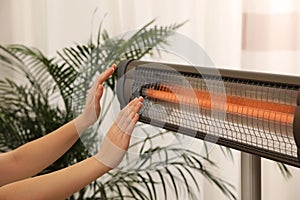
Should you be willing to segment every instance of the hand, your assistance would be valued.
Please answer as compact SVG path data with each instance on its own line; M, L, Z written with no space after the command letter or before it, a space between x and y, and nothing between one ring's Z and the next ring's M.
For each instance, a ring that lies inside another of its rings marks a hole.
M87 95L85 107L83 113L78 116L74 121L76 129L79 135L91 125L95 123L97 120L101 111L100 100L102 96L104 89L102 84L112 75L115 70L117 66L114 63L112 66L102 73L101 74L94 83L93 85L88 92L88 95Z
M95 157L103 164L108 167L108 170L117 167L122 160L129 146L131 135L136 124L139 118L138 113L142 106L143 97L141 97L133 100L120 112L116 120L111 127L107 133L104 139L100 150Z

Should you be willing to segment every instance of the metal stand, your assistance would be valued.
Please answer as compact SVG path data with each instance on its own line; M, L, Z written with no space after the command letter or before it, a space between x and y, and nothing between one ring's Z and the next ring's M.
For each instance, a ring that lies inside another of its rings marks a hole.
M241 200L261 200L261 158L257 156L245 153L242 152L241 157Z

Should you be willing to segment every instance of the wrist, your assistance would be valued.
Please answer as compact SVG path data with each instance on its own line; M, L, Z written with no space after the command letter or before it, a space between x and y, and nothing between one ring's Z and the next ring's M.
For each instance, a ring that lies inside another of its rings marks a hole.
M100 150L98 152L94 157L95 158L101 163L106 166L110 169L116 168L119 165L123 159L126 152L126 151L119 147L112 142L106 136L103 140Z
M91 125L83 114L81 114L74 119L74 124L78 134L81 135L90 125L91 127Z
M93 156L93 160L94 158L98 164L98 168L100 172L102 172L106 173L113 169L113 168L106 165L102 162L101 161L98 156L97 154Z

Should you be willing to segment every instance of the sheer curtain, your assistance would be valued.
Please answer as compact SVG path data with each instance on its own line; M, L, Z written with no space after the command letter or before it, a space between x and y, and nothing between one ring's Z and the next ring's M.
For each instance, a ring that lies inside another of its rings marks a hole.
M174 0L166 0L162 1L156 0L141 1L137 0L91 0L87 1L81 0L0 0L0 9L4 7L11 11L5 18L0 19L1 28L5 27L1 32L0 43L21 43L38 47L51 56L58 50L75 42L84 42L88 40L92 29L96 30L98 24L106 13L103 26L113 35L117 35L121 33L139 28L156 17L156 24L165 25L189 20L178 32L188 37L205 49L217 67L265 71L276 73L300 74L299 61L299 39L300 33L299 8L300 0L192 0L188 1ZM273 161L263 160L263 200L284 199L297 199L300 193L297 187L300 180L300 170L290 167L294 177L287 181L283 178ZM220 168L215 172L235 186L238 199L240 199L240 152L233 151L234 161L225 158L217 147L211 153L211 158L216 161ZM198 198L214 200L225 199L220 191L204 180L199 180L202 187ZM197 140L192 147L197 150ZM93 12L98 8L93 21Z

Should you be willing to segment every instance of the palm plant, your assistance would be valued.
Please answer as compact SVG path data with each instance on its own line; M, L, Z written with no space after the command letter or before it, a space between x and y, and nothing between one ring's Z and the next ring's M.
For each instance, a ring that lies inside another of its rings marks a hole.
M0 80L0 152L5 152L16 148L21 145L47 134L73 119L74 115L81 111L86 92L93 77L103 71L113 63L118 63L124 59L139 59L167 46L166 40L184 23L167 26L153 26L154 21L151 21L128 38L123 37L111 38L107 32L100 27L95 41L92 37L87 44L78 44L58 52L56 57L48 58L37 49L19 45L1 46L0 60L1 70L7 70L22 80L11 77L5 77ZM177 146L163 146L155 145L154 140L172 134L177 137L175 133L155 128L155 133L149 133L142 124L138 124L139 129L146 137L132 144L130 148L139 148L139 158L130 161L130 165L118 167L69 198L72 199L159 199L158 194L161 190L166 200L170 197L169 192L175 193L178 200L182 192L191 199L197 199L196 192L200 190L196 176L201 175L215 185L230 199L236 199L232 185L213 174L206 166L215 167L215 163L206 156L202 156L190 150L182 149ZM92 144L88 150L82 141L78 140L72 148L53 164L40 173L42 174L52 172L71 165L91 156L91 152L96 151L97 147ZM95 127L88 130L89 141L95 141L97 130L103 122L112 102L115 97L116 76L114 74L107 82L102 104L102 114ZM159 160L153 160L153 156L159 156ZM180 155L180 159L171 154ZM76 94L76 100L74 99L72 94ZM193 184L196 191L191 188Z

